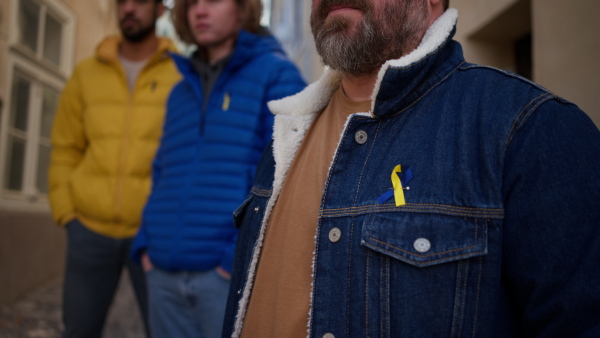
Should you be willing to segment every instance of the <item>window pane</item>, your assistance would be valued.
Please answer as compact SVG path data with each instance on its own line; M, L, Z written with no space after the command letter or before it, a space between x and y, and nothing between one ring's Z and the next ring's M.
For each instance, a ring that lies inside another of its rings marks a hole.
M38 4L30 0L21 0L19 10L19 42L28 47L33 51L37 51L38 33L40 14L40 8Z
M29 101L32 84L29 80L21 75L16 71L13 78L11 102L11 108L10 125L15 128L23 131L27 130L29 107Z
M45 59L57 65L60 65L61 48L62 38L62 26L59 20L58 20L49 13L46 16L44 35L44 42L43 55Z
M50 159L50 147L45 146L40 144L39 149L38 158L36 186L38 191L44 194L48 194L48 170Z
M11 190L16 190L18 191L22 189L24 171L25 149L25 141L12 136L9 137L8 152L8 161L7 171L5 179L5 188Z
M58 101L59 96L58 92L50 88L45 87L43 90L42 115L40 135L45 138L50 138L53 120Z

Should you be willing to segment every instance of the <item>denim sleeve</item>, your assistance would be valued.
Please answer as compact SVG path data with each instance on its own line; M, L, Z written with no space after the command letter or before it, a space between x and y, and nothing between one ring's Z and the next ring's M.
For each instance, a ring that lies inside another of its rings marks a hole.
M600 337L600 132L590 119L575 105L553 98L516 124L506 147L503 184L503 194L505 201L505 219L503 227L503 281L517 315L521 317L522 330L525 336L542 336L571 337L585 335Z

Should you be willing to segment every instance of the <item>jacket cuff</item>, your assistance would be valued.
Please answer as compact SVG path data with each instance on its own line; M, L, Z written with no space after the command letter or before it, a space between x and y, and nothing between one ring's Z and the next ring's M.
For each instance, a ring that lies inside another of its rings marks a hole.
M220 262L220 267L222 268L230 274L232 273L233 258L234 254L234 250L227 250L222 258Z
M73 212L69 213L68 213L64 216L59 219L58 225L62 227L65 227L68 223L77 218L75 213L71 213Z

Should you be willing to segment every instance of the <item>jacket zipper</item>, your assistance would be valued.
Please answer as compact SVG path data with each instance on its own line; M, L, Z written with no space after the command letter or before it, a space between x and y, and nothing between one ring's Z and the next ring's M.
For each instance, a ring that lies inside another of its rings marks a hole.
M145 71L151 66L161 60L155 56L150 58L147 64L141 70L136 79L133 90L129 89L129 95L127 111L124 119L123 134L119 151L120 157L117 173L117 185L115 193L114 217L116 224L122 221L121 212L122 214L122 204L125 174L125 170L131 135L131 128L134 111L134 97L137 90L140 79ZM127 78L124 70L120 64L118 64L118 69L122 79L128 89ZM118 231L122 231L123 229L119 227Z

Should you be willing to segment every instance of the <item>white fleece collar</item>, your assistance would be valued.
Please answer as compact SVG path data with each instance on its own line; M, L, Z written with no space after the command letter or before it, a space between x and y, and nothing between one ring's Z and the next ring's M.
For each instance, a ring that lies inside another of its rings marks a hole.
M268 105L270 109L274 114L293 115L297 116L317 113L325 108L334 91L338 88L342 78L342 73L326 68L320 79L308 86L302 91L295 95L278 100L270 101ZM374 110L376 98L380 88L381 83L385 74L390 67L395 68L403 68L422 59L428 55L436 51L438 47L446 41L450 35L456 23L458 16L458 11L453 8L449 8L430 26L420 44L414 51L398 59L387 61L381 68L371 97L372 101L371 113Z

